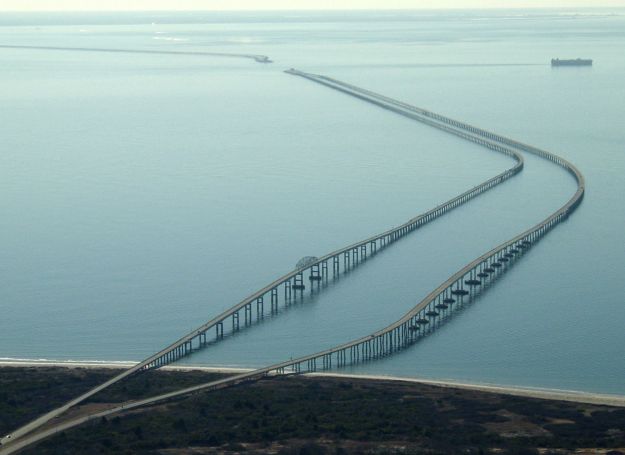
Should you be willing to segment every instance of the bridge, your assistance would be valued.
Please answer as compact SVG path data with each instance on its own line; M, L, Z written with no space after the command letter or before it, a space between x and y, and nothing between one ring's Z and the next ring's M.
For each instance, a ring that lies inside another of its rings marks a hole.
M293 374L319 371L374 360L408 347L437 328L455 312L486 290L547 233L570 215L582 201L584 193L584 178L573 164L554 154L479 128L328 77L290 69L286 73L298 76L439 129L492 150L512 157L515 163L512 167L425 213L411 219L401 225L317 258L310 258L293 271L281 277L147 359L97 387L17 430L3 439L3 443L13 442L1 453L11 453L54 433L106 415L170 399L203 390L213 390L276 374ZM442 283L396 322L371 334L326 350L223 379L130 403L95 414L85 416L32 435L24 437L57 416L107 387L132 374L168 364L192 352L207 345L207 332L214 329L216 340L223 339L226 321L231 322L231 332L241 330L240 313L244 314L244 327L252 323L254 306L257 320L265 315L264 302L269 302L272 314L278 311L280 294L286 305L306 288L305 275L309 278L311 286L330 277L330 263L333 277L353 267L417 229L517 174L523 167L523 158L519 151L531 153L554 163L570 173L577 182L577 190L563 206L540 223L492 249L469 263Z
M11 45L0 45L0 49L38 50L68 51L87 52L117 53L132 54L172 55L201 56L243 58L252 59L259 63L272 63L268 56L256 54L223 53L215 52L193 51L174 51L125 49L107 48L93 48L71 47L47 46Z

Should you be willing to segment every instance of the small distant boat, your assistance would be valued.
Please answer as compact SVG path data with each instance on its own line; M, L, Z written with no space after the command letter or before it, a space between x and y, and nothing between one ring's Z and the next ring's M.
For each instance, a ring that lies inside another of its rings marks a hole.
M579 58L575 59L562 59L556 58L551 60L551 65L554 66L592 66L594 60L590 59L583 59Z

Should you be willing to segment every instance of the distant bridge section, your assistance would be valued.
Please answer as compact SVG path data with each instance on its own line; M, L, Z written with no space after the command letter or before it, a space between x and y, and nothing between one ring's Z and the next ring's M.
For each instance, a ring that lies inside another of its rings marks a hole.
M253 54L223 53L217 52L191 51L175 51L153 50L142 50L107 48L94 48L72 47L46 46L10 45L0 45L0 49L42 50L63 51L94 52L113 53L136 54L176 55L199 56L227 57L252 59L259 63L272 63L268 56Z

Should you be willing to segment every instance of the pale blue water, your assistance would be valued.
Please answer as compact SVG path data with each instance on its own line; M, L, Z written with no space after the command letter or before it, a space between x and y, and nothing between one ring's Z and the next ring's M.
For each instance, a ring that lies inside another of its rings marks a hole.
M360 366L352 371L618 393L625 393L625 310L622 281L625 172L623 117L625 113L625 11L503 12L308 14L253 14L1 15L0 44L255 53L269 55L276 63L264 65L241 59L0 49L0 311L0 358L139 360L291 269L302 255L319 255L405 221L512 165L510 159L281 71L290 67L325 74L464 120L558 153L576 163L587 178L588 193L581 207L484 296L445 327L407 351L383 361ZM466 262L547 216L574 193L574 181L558 168L531 156L520 175L403 240L311 300L186 360L209 365L256 366L316 351L373 331L396 319ZM554 57L596 59L593 68L550 68L548 61Z

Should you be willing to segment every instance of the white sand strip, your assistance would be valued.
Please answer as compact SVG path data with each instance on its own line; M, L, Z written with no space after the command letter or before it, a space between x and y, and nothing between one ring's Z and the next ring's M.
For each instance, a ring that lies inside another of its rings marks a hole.
M376 381L385 381L417 383L450 388L454 388L532 398L567 401L591 404L625 407L625 395L616 395L564 390L535 388L474 383L458 382L450 380L437 380L407 377L376 375L329 373L310 373L305 376L362 379ZM63 361L41 360L0 360L0 367L53 367L76 368L97 368L126 369L138 363L131 361L108 362L100 361ZM230 367L216 367L193 365L169 365L161 368L167 371L201 371L219 373L238 373L254 370L250 368Z

